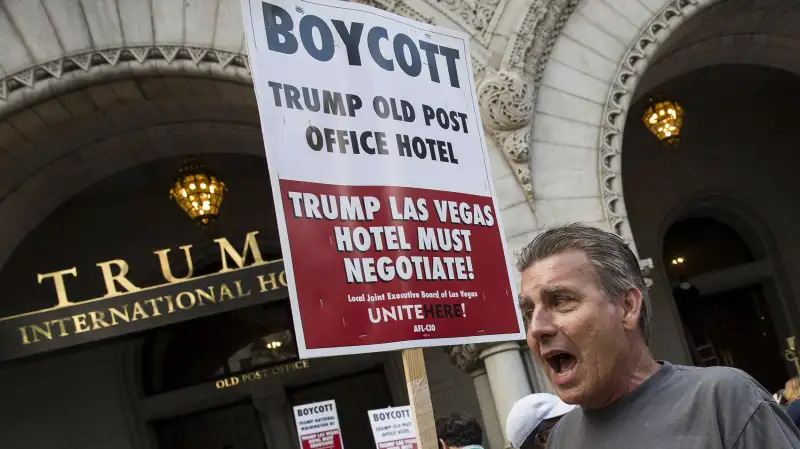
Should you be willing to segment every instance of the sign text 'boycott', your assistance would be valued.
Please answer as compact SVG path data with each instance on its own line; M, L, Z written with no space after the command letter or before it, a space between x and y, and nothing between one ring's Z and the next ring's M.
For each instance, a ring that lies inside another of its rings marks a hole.
M380 44L381 40L390 41L389 32L385 27L375 26L369 28L366 34L369 55L377 66L387 71L395 71L395 62L406 75L417 78L422 73L423 65L427 66L430 80L440 84L440 76L437 55L444 58L450 86L459 88L460 84L455 61L460 58L459 50L421 40L415 41L405 33L397 33L390 39L393 52L392 57L388 57L381 51ZM299 44L295 32L295 24L290 14L279 6L264 2L262 7L269 50L290 55L298 52ZM325 20L313 14L307 14L302 17L297 25L300 42L307 53L317 61L326 62L333 58L336 48L331 28ZM343 20L331 19L331 24L343 41L350 66L362 66L362 56L359 46L364 34L365 23L351 22L349 29ZM317 41L314 37L315 30L321 39ZM424 65L422 61L423 53L427 61Z

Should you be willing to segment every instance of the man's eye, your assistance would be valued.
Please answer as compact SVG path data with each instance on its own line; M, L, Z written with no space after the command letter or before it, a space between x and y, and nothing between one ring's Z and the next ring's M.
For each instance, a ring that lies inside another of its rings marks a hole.
M530 323L533 311L533 306L529 304L521 304L520 307L520 312L522 316L525 325L527 329L529 323Z
M558 307L566 305L569 303L569 298L563 296L559 296L554 299L554 303L556 307Z

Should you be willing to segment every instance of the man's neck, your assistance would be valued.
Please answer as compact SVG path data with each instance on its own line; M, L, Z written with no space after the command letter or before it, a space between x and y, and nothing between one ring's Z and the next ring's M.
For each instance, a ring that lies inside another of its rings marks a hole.
M613 387L609 390L610 394L596 406L586 407L584 408L595 409L604 407L616 401L627 394L633 391L656 373L661 367L655 360L650 353L648 348L642 342L642 347L636 349L637 357L630 357L630 361L620 368L623 374L620 375L615 387Z
M637 364L635 369L630 376L626 393L632 392L634 390L651 377L662 367L657 363L649 352L650 351L645 351Z

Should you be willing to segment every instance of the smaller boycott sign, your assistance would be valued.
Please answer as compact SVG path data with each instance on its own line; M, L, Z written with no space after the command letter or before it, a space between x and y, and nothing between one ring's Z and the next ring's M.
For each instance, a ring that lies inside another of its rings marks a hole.
M376 410L372 410L368 412L370 422L377 449L417 449L417 442L410 405L401 407L389 408Z
M334 400L320 402L307 404L296 406L293 409L298 435L302 449L343 449L336 405Z

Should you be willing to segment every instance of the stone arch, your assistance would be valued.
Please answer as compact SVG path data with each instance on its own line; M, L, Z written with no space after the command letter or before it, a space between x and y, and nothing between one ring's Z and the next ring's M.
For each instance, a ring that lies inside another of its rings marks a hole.
M129 0L100 0L87 7L80 2L44 1L27 9L10 2L0 8L0 38L9 43L9 51L0 58L0 170L10 174L0 180L0 268L29 230L37 225L71 192L76 192L116 170L167 155L199 152L179 149L189 134L208 135L205 153L214 142L221 151L235 151L224 145L225 136L249 139L254 144L259 137L259 123L245 116L256 113L238 0L202 0L188 3L175 0L145 2L144 8ZM482 8L468 11L465 2L445 6L393 0L363 0L369 4L425 22L441 21L450 26L480 29L479 43L487 49L503 9ZM496 142L488 138L493 172L507 235L516 238L536 228L535 219L518 180ZM133 140L126 142L108 133L56 150L45 142L72 126L72 135L98 117ZM130 85L131 80L173 78L187 87L188 94L149 104ZM192 92L201 84L218 92L227 105L217 111L189 106L192 102L209 100L209 95L197 100ZM148 109L182 109L193 123L180 123L167 117L147 123ZM473 49L472 69L478 81L493 69L487 67L485 49ZM71 110L58 101L83 95L92 105L87 112L79 103ZM515 44L514 59L522 63L524 54L533 43L532 38ZM532 7L524 24L539 16L539 10ZM128 119L139 125L137 129L119 126ZM161 138L173 139L151 145L141 145ZM244 87L231 96L229 86ZM497 0L504 7L509 0Z
M603 221L606 227L625 238L635 249L622 192L621 165L622 135L630 106L637 97L669 78L710 65L736 63L752 64L780 68L796 74L800 63L794 51L799 37L790 24L794 16L785 12L793 5L775 0L754 3L735 0L630 0L611 2L604 0L585 0L569 18L553 49L536 101L531 142L531 175L533 196L537 205L537 219L541 222L551 221L546 215L558 216L559 220ZM553 174L552 158L558 159L558 170ZM553 202L544 211L538 204ZM563 214L564 209L583 212Z
M768 264L771 278L767 287L778 300L775 306L780 308L781 316L774 319L780 330L787 335L794 335L795 325L800 312L797 308L792 290L790 274L786 268L780 243L772 226L758 211L754 205L734 193L723 190L700 191L686 198L668 213L658 230L658 242L663 242L667 232L672 225L684 219L702 217L714 219L725 224L738 233L757 259ZM658 246L654 257L659 261L664 260L663 243ZM664 267L658 267L663 272Z
M771 254L779 255L781 254L770 250L778 246L775 234L769 222L763 218L754 205L732 192L719 190L712 190L699 192L686 198L674 207L664 219L658 230L658 241L663 241L664 237L671 226L684 219L702 217L712 218L726 224L739 234L756 257L761 259L768 258ZM657 257L661 260L663 255L659 253Z
M676 28L690 17L718 0L627 0L615 3L614 7L601 0L585 0L571 15L554 49L543 78L534 118L532 144L536 153L561 153L560 159L578 161L571 173L567 173L562 182L575 186L570 193L560 189L553 193L555 208L582 208L586 217L573 217L584 220L603 220L608 228L621 236L635 248L623 199L621 173L622 132L636 86L657 49ZM547 176L534 157L531 161L532 177ZM591 182L585 182L587 177L593 178Z

